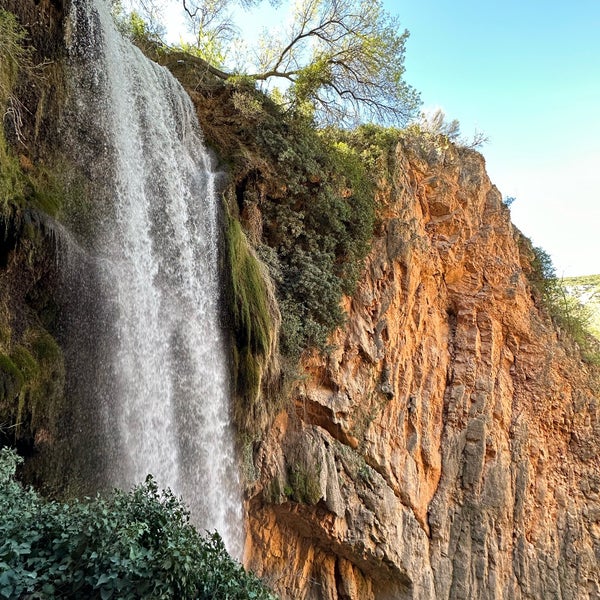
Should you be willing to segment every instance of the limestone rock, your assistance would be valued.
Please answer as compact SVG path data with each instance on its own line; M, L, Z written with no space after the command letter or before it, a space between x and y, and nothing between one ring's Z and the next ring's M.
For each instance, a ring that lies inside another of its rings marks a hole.
M591 369L582 364L576 348L558 333L537 306L524 272L529 260L499 193L486 176L483 157L466 149L430 147L406 138L398 144L393 184L382 189L379 199L381 220L358 290L346 303L348 323L332 337L332 353L305 357L306 376L293 391L293 405L275 421L256 454L259 477L248 498L246 564L270 581L283 598L339 600L465 598L498 599L553 598L600 598L600 430L598 388Z

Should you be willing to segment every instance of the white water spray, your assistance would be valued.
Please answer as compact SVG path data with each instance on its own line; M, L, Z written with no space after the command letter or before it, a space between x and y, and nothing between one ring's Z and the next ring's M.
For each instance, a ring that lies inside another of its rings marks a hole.
M94 226L93 254L97 281L112 321L101 334L108 356L101 357L103 375L100 387L111 392L97 393L107 431L111 426L119 449L106 470L110 484L128 488L152 473L159 485L182 495L200 529L218 530L231 553L240 554L242 534L241 504L230 419L227 363L222 332L219 326L217 251L217 208L214 167L202 141L191 100L167 70L150 61L116 31L106 0L73 0L67 42L80 77L74 114L79 131L101 131L88 159L99 163L91 168L93 185L99 187L99 197L110 199L111 208L104 207Z

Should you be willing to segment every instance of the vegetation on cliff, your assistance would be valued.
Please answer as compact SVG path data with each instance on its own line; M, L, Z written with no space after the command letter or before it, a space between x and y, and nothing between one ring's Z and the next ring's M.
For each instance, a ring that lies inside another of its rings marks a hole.
M53 259L53 241L44 215L56 213L60 196L59 187L49 170L34 164L24 153L16 157L14 148L21 147L25 152L23 133L25 115L30 114L20 99L27 82L39 82L39 73L33 61L34 50L27 44L26 33L12 13L0 9L0 111L4 118L0 132L0 267L0 408L0 444L16 445L23 454L31 455L36 431L44 431L46 438L54 434L63 404L64 367L62 352L51 334L56 308L52 299L51 282L56 266Z
M243 53L243 44L230 13L231 5L251 6L259 3L252 0L231 1L165 0L150 3L136 0L131 3L147 21L146 29L152 38L160 40L162 10L185 7L195 41L183 44L182 50L201 59L205 70L220 80L228 80L242 74L255 82L266 82L272 88L283 81L283 89L275 92L279 102L288 110L312 115L319 124L353 124L373 120L380 122L404 123L412 116L419 103L419 95L404 80L404 54L408 32L401 29L397 19L385 11L381 0L304 0L288 3L289 12L281 21L281 27L263 34L254 47ZM121 0L114 0L113 4L122 24L139 38L140 27L143 23L136 12L124 17ZM279 10L286 11L285 3Z
M600 341L600 275L585 276L564 278L562 282L568 294L578 300L585 308L589 316L589 324L590 330Z
M530 253L530 261L527 273L530 282L537 296L538 303L544 308L558 329L565 332L579 347L582 359L589 364L600 365L600 342L597 331L593 325L594 313L570 290L566 281L557 277L552 260L548 253L541 248L532 246L528 239L524 238L521 245Z
M353 290L369 247L375 219L375 178L367 172L372 163L365 158L368 150L358 145L342 131L334 129L320 130L304 115L288 111L272 98L256 89L253 83L244 78L221 81L210 76L194 58L162 49L151 56L170 68L187 89L193 99L205 138L226 165L230 175L226 190L225 249L229 266L227 278L241 276L245 281L229 281L226 294L234 339L237 389L243 400L236 414L255 411L251 400L262 386L263 374L268 373L270 391L281 389L276 383L277 364L266 366L265 357L277 359L277 352L265 352L265 348L274 347L264 334L269 323L281 323L278 345L284 364L292 371L302 352L313 347L324 349L330 332L343 322L342 297ZM273 287L277 303L271 300ZM268 405L265 394L259 400Z
M226 272L226 297L231 310L231 325L235 340L232 348L234 377L234 388L238 396L244 402L238 402L235 407L234 418L238 430L257 435L257 430L265 421L267 408L261 397L261 386L264 381L273 385L278 373L278 346L279 330L281 318L271 279L265 266L258 258L242 229L239 221L227 214L226 235L227 245L225 251L228 268Z

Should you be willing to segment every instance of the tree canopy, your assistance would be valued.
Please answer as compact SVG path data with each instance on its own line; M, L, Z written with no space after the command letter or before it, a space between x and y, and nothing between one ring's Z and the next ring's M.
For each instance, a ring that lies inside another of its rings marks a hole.
M208 63L213 74L224 79L245 74L264 87L278 89L280 100L292 109L310 113L320 125L333 123L351 125L367 121L391 124L404 124L414 115L419 103L418 93L404 81L404 56L408 31L402 29L397 18L384 11L381 0L300 0L290 5L289 19L283 28L264 30L257 47L242 53L240 32L235 25L232 11L236 8L250 10L257 7L258 0L130 0L142 16L152 21L151 30L157 31L158 7L177 2L188 17L194 41L184 48Z

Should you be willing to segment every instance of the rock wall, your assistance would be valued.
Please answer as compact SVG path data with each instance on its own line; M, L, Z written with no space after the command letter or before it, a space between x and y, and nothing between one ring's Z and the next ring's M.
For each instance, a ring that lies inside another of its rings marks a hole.
M340 600L458 598L544 598L567 599L600 598L600 435L597 373L580 361L578 349L554 328L536 305L525 274L531 268L529 255L477 153L406 136L398 145L392 175L380 187L380 214L373 246L356 294L346 300L347 325L333 336L328 354L304 357L304 374L293 386L289 408L278 415L261 443L253 448L254 477L247 490L247 537L245 562L270 582L284 598ZM49 313L55 268L50 247L38 251L45 264L32 264L28 245L16 247L16 236L3 239L0 305L22 306L19 319L2 318L2 351L8 356L24 350L60 371L61 356L51 363L34 345L55 322ZM0 0L0 7L15 11L30 33L39 61L50 60L44 86L25 85L23 93L31 118L25 118L24 133L29 140L50 139L62 102L60 72L51 68L62 52L63 1L53 0ZM21 437L36 453L52 442L45 428L35 427L32 413L31 430ZM16 392L4 396L1 417L15 421ZM26 389L44 391L45 379L39 380ZM22 154L25 167L38 157Z
M578 349L556 330L536 305L525 273L531 269L530 252L485 171L484 160L478 153L408 136L398 143L391 180L380 186L380 214L373 247L356 294L346 302L347 325L332 338L330 352L305 358L304 376L295 383L292 406L278 416L262 442L254 450L255 481L248 487L246 563L270 582L283 598L341 600L459 598L503 599L548 598L600 598L600 426L597 375L580 360Z

